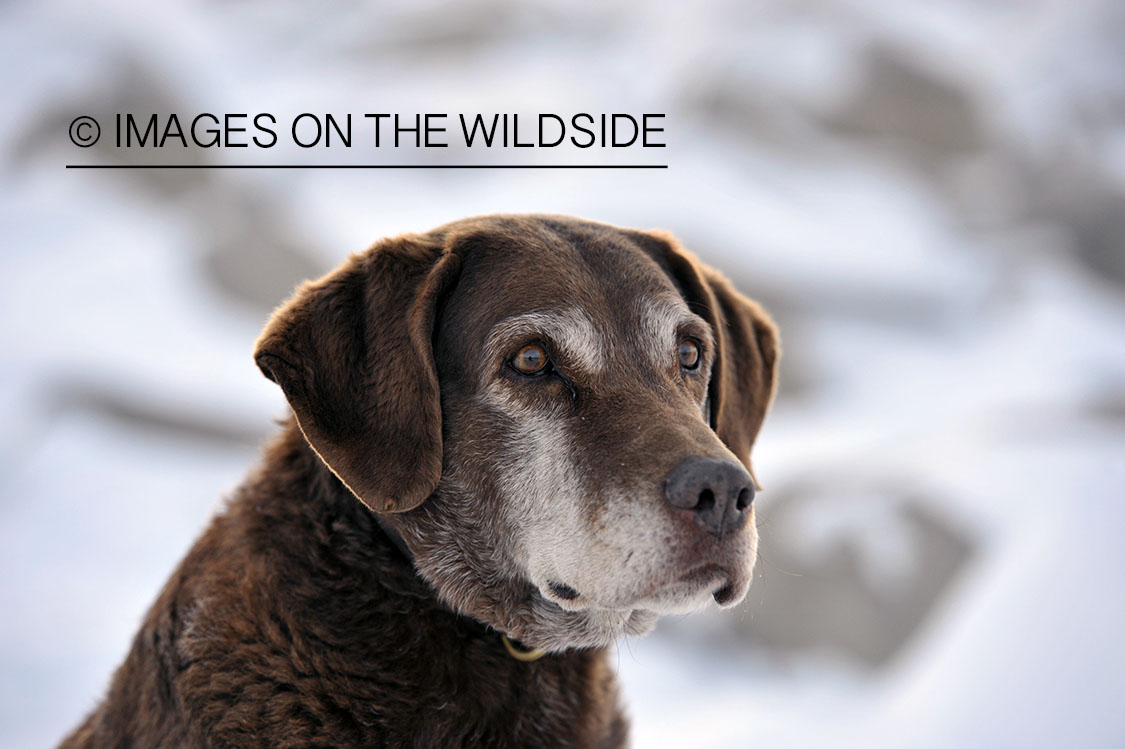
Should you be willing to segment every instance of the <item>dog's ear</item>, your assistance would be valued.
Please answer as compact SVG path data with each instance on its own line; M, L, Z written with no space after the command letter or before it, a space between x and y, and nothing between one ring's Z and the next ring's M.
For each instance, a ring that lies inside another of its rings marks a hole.
M351 256L341 267L318 281L305 283L274 314L256 343L254 358L264 375L280 385L308 442L324 462L357 497L376 512L400 512L415 508L434 491L442 471L440 392L431 349L436 302L458 274L459 259L422 235L381 241L365 253Z
M780 348L777 328L766 312L757 303L741 294L718 272L705 266L667 233L653 231L642 244L676 281L690 308L710 323L715 335L716 350L709 389L711 425L722 441L752 472L749 453L775 394Z

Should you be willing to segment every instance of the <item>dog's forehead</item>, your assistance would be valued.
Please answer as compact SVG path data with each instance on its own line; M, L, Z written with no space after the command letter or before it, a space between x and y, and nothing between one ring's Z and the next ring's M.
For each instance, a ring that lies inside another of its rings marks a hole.
M523 316L530 324L538 320L546 324L556 320L602 329L620 326L643 327L654 318L688 314L688 308L671 277L645 251L632 242L624 232L608 229L574 235L538 232L519 237L504 234L489 242L487 237L477 243L471 255L465 258L460 302L479 323L478 330L491 330L506 320Z

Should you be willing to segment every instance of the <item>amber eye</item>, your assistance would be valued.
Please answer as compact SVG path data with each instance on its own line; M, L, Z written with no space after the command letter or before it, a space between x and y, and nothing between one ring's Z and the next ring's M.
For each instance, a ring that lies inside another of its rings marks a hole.
M533 375L540 374L547 366L549 361L545 350L537 344L530 344L519 350L512 361L512 366L519 372L526 375Z
M678 346L678 355L680 366L686 370L694 370L699 366L701 355L698 343L691 339L686 338L681 340Z

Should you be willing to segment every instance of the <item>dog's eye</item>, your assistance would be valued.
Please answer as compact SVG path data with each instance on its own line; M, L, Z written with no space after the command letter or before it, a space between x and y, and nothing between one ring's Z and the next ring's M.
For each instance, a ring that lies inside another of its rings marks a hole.
M678 355L680 366L686 370L694 370L699 366L701 355L699 345L695 340L688 338L681 340L678 346Z
M546 351L540 346L536 344L529 344L520 349L512 360L512 366L520 373L526 375L535 375L543 373L549 364L549 360Z

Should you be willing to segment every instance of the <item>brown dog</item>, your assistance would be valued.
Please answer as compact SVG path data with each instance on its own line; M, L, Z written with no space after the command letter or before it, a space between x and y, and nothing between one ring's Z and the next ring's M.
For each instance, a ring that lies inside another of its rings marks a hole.
M773 395L779 347L774 326L760 308L682 250L670 236L551 216L496 216L459 221L429 233L384 240L318 282L306 284L276 312L258 342L255 358L264 374L282 387L295 416L173 575L151 610L100 706L62 746L213 747L478 746L620 746L628 730L603 653L620 635L646 633L661 614L694 610L714 598L722 607L737 604L746 593L756 552L749 453Z

